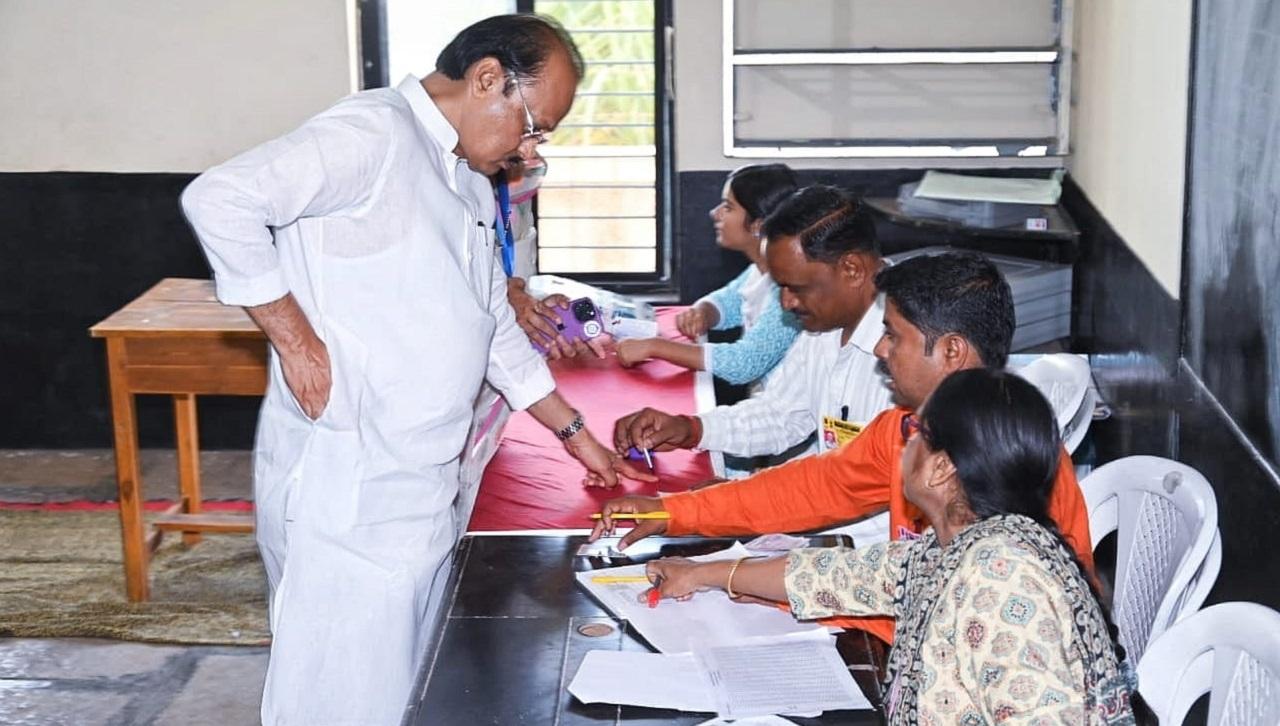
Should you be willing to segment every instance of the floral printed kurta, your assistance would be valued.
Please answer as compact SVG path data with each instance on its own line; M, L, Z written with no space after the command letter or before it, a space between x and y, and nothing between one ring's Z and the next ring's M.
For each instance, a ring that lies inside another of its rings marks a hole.
M913 609L935 607L918 641L918 656L909 662L909 669L919 669L915 698L916 718L920 724L1086 723L1085 667L1070 640L1077 635L1072 620L1083 604L1073 606L1066 589L1034 551L1015 539L998 535L981 539L968 548L934 602L921 597L929 572L904 572L915 548L939 547L931 530L923 540L891 542L859 549L839 548L796 550L789 555L785 584L794 616L803 620L839 615L892 615L898 619L897 647L910 640L902 629ZM896 692L904 683L900 677L890 684L887 705L900 702ZM911 721L911 714L890 714L890 722ZM902 582L906 583L895 606L895 591Z

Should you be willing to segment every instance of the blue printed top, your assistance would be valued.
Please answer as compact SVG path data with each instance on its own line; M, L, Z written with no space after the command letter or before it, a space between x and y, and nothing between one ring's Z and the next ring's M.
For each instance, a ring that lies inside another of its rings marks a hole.
M721 330L742 326L744 332L737 341L730 343L711 343L704 345L704 368L716 376L732 384L744 384L763 379L783 358L802 328L795 317L781 308L778 287L771 277L752 264L727 285L709 294L699 301L711 304L719 311L719 320L714 329Z

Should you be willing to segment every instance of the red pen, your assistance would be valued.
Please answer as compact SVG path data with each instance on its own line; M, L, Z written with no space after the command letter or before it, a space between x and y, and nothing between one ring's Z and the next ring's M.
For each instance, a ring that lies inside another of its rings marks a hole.
M659 589L663 579L661 575L656 575L651 588L647 596L647 603L649 608L653 609L657 607L660 600L660 594Z

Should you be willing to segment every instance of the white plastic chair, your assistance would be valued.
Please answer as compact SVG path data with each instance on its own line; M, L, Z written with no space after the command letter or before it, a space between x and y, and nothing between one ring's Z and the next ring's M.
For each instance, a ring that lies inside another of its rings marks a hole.
M1205 693L1210 693L1208 726L1273 726L1280 723L1280 613L1256 603L1232 602L1213 606L1191 615L1171 627L1153 641L1138 666L1139 692L1162 724L1182 725L1191 706Z
M1131 662L1138 662L1151 640L1174 623L1199 608L1216 579L1221 563L1221 543L1218 535L1216 498L1208 481L1195 469L1171 460L1150 456L1131 456L1101 466L1079 483L1089 510L1090 528L1094 549L1109 532L1118 532L1112 616Z
M1092 375L1090 365L1086 357L1077 354L1063 353L1036 356L1031 363L1015 368L1010 366L1013 372L1033 384L1046 397L1054 412L1067 453L1073 453L1082 441L1092 421L1093 412L1097 401L1097 395L1092 386Z

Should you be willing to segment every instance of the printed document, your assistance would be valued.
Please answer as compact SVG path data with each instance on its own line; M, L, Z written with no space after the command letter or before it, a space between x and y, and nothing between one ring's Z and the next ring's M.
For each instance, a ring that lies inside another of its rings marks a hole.
M815 714L827 710L872 709L842 662L829 634L815 631L787 636L752 639L741 644L700 649L693 653L663 654L607 651L589 651L568 688L583 703L605 703L695 711L713 711L728 719L777 714Z
M577 572L577 581L619 619L625 620L657 650L664 653L688 653L698 645L721 645L737 643L752 637L772 636L813 631L827 633L826 627L814 623L797 621L787 612L771 606L733 602L723 591L701 592L686 602L664 599L652 610L639 597L650 588L647 583L595 583L592 579L599 576L645 575L644 564ZM691 558L698 561L739 558L752 555L740 542L732 547L717 553Z

